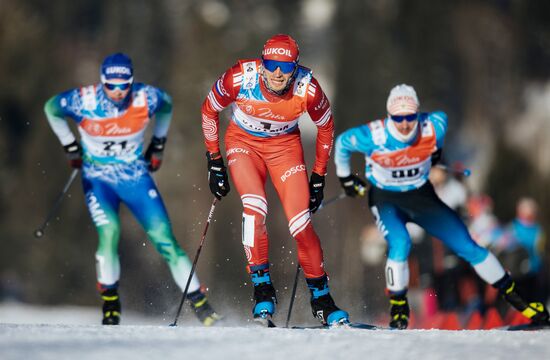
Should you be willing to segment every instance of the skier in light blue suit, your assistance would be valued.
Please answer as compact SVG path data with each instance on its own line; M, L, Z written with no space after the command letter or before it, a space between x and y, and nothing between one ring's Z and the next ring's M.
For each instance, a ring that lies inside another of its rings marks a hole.
M347 130L337 138L335 148L336 173L347 195L356 196L367 183L351 172L350 159L353 152L365 154L366 166L365 175L371 186L369 190L369 205L379 229L388 243L388 258L386 264L386 285L390 295L391 313L390 327L402 329L408 327L409 307L406 295L409 283L408 258L411 246L411 238L405 226L407 222L414 222L447 245L451 250L471 264L481 278L498 289L505 298L517 309L535 322L548 322L548 312L541 303L526 303L515 290L515 284L492 253L475 243L459 216L439 199L428 179L431 167L439 160L447 127L447 115L443 112L420 113L417 94L412 87L404 84L395 87L391 90L387 103L388 116L382 120L378 120Z

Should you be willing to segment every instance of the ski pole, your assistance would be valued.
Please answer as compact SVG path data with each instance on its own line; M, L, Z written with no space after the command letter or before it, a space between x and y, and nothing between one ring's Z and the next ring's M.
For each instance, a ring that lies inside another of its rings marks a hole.
M461 169L451 167L443 164L437 164L436 167L440 168L448 173L459 176L469 177L471 174L471 170L467 168L459 168Z
M44 231L50 220L57 210L62 201L64 196L67 192L70 187L78 174L79 169L74 169L71 174L60 194L58 195L54 204L48 213L44 221L41 226L34 231L34 235L37 239L44 235Z
M297 284L301 267L298 263L297 269L296 267L296 272L293 285L291 298L287 315L285 327L288 328L292 310L297 288Z
M338 195L331 198L325 201L323 201L319 207L318 211L322 209L332 203L342 199L346 197L346 196L345 192L343 192Z
M195 271L196 265L201 251L206 237L207 231L209 227L217 202L217 198L214 198L208 215L206 224L195 256L189 276L176 314L174 321L170 326L177 326L177 321L179 317L184 303L186 298L192 277Z
M327 200L322 202L318 210L320 210L332 203L340 200L345 198L347 196L345 192L342 192L342 193ZM357 189L358 195L362 197L362 196L366 195L367 188L363 186L359 185L357 185Z

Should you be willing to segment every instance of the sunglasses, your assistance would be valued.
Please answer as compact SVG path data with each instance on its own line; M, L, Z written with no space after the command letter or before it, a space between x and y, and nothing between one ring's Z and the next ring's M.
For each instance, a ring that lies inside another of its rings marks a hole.
M286 73L284 74L292 73L295 69L297 65L295 62L284 62L273 60L267 60L263 59L263 64L264 68L271 72L277 71L275 69L280 68L281 72Z
M110 83L106 82L102 84L109 90L112 91L116 89L118 89L122 91L129 89L132 84L131 82L123 83Z
M413 113L415 114L405 115L390 115L390 118L394 121L398 123L400 123L404 121L410 122L415 121L418 117L418 113Z

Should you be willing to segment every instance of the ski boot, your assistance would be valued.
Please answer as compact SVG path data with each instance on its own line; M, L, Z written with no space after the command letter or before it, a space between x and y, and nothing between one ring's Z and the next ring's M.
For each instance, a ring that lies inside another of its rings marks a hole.
M268 265L261 265L259 266L251 267L251 271L252 281L254 285L254 295L255 305L253 309L253 314L254 320L259 322L268 327L276 327L272 320L272 317L275 311L275 304L277 303L276 292L271 281Z
M200 322L205 326L212 326L223 318L223 317L216 313L209 303L207 299L205 294L200 289L188 294L187 297L190 300L191 306Z
M550 325L550 317L548 311L541 302L533 302L529 303L522 298L516 290L516 284L508 273L501 279L494 284L493 287L497 288L499 292L509 304L517 310L524 316L528 318L536 325Z
M390 313L391 319L389 325L391 328L400 329L407 329L408 325L410 311L408 301L405 293L401 294L390 294L390 306L391 304Z
M104 302L102 310L103 310L103 316L102 325L119 325L120 321L121 309L121 304L119 298L118 293L116 288L114 288L105 290L100 294Z
M334 301L330 294L327 275L326 274L319 278L306 278L307 285L311 293L311 300L310 302L313 316L321 321L322 324L326 326L335 326L349 324L349 315L347 312L340 309L336 306Z

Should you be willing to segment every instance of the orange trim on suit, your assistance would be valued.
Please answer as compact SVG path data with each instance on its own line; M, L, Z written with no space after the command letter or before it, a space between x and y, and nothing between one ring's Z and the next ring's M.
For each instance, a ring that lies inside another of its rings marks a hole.
M131 104L124 113L117 117L97 119L83 118L79 125L83 130L91 136L107 136L111 137L122 136L126 136L140 132L149 124L148 106L135 106Z

